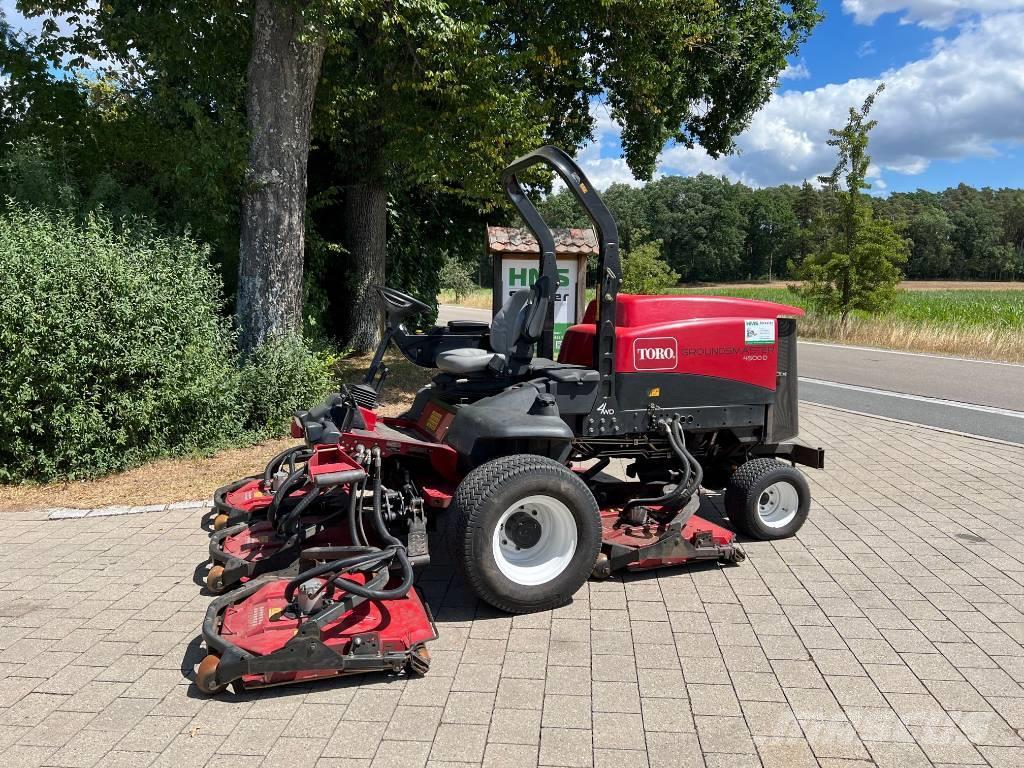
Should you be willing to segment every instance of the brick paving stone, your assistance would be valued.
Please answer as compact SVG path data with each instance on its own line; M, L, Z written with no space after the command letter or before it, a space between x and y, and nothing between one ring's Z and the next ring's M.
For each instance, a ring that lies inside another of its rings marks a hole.
M385 740L380 745L371 763L372 768L424 768L432 746L428 743L412 741L393 741Z
M565 766L569 768L586 768L593 765L593 735L591 731L574 729L550 728L544 727L541 733L541 744L539 758L539 764L545 766Z
M643 749L645 743L643 723L641 716L637 714L599 713L593 713L593 741L595 748L622 749Z
M537 747L519 744L495 743L487 742L483 763L484 768L531 768L538 765L539 756Z
M748 561L738 568L672 569L589 582L566 607L531 615L509 617L477 602L440 555L419 580L442 635L431 647L434 663L426 678L365 677L205 699L190 684L189 667L203 656L195 640L208 600L192 582L192 570L205 556L207 539L199 524L203 510L180 505L127 515L47 519L44 511L5 512L0 544L6 567L0 585L0 763L23 768L214 766L236 762L296 768L585 766L664 768L822 765L828 768L1024 765L1024 522L1018 501L1024 493L1024 449L807 405L802 408L802 438L829 451L828 469L808 472L815 501L809 522L794 540L747 543ZM712 519L722 511L721 495L709 494L702 501ZM43 575L52 588L24 599Z
M694 731L693 719L688 700L683 699L662 698L641 698L643 726L647 732L662 731L676 733Z
M579 728L589 730L592 726L592 703L589 697L557 694L545 695L543 711L543 727L548 728Z

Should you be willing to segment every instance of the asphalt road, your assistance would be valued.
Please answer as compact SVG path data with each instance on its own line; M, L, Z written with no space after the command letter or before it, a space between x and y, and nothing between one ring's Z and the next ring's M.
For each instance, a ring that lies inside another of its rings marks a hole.
M976 360L811 342L800 342L798 355L800 376L799 394L802 400L966 433L1024 444L1024 366ZM490 311L443 305L437 322L443 323L453 319L490 320Z

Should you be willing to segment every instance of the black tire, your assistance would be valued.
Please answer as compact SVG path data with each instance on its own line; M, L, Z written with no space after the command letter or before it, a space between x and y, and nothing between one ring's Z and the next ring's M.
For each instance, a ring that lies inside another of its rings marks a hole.
M811 495L807 480L800 471L773 458L758 458L740 465L732 475L726 488L725 499L725 508L730 521L738 531L758 540L773 540L791 537L802 527L809 513ZM796 493L796 510L792 518L777 526L769 525L759 512L759 503L766 498L771 503L768 493L779 493L778 483L788 484Z
M602 534L599 510L593 494L578 476L556 461L541 456L522 454L492 460L471 471L458 486L449 511L451 522L446 531L453 560L466 582L481 599L506 612L523 613L545 610L567 604L591 574L600 550ZM505 575L499 568L493 551L495 530L503 514L519 501L531 496L546 496L561 502L568 510L575 524L576 547L567 565L548 582L529 585L518 583Z

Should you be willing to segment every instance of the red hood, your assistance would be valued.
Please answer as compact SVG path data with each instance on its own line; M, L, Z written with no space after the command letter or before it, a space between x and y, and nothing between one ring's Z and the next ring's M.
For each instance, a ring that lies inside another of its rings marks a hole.
M642 295L618 294L616 324L621 327L631 327L705 318L726 317L775 318L781 316L803 317L806 313L801 308L762 300L702 295ZM582 323L594 323L596 315L596 301L590 301Z

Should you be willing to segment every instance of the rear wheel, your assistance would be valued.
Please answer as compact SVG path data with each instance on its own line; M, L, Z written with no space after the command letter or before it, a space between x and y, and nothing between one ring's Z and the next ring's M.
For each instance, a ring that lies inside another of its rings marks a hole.
M596 501L584 482L564 466L548 458L531 455L514 455L489 462L470 472L458 487L450 509L453 518L448 539L456 565L478 597L503 610L519 613L549 609L567 603L592 572L601 545L601 521Z
M726 488L725 505L730 522L742 533L761 540L772 540L790 537L800 529L808 516L810 504L810 488L804 475L793 467L771 458L760 458L744 463L733 473Z

